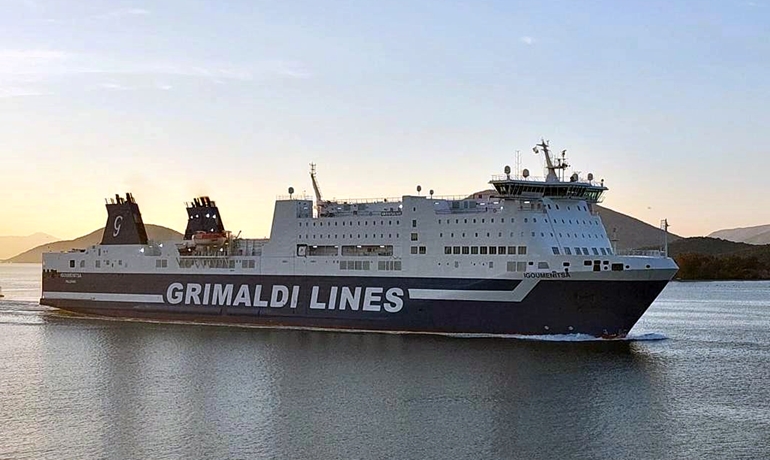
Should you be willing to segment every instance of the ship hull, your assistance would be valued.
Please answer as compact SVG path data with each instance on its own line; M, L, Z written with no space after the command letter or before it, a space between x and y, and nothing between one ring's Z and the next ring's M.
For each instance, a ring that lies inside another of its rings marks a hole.
M608 274L605 278L589 279L566 277L522 279L487 279L303 276L140 274L64 273L44 272L42 304L77 313L109 317L222 324L235 324L274 327L390 332L505 335L584 334L609 337L624 336L645 312L673 275L673 273L656 273L657 277Z

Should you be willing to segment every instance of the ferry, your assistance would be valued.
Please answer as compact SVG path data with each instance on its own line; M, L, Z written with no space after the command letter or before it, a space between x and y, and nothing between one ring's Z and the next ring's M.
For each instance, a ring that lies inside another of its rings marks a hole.
M315 197L295 196L293 188L276 202L269 239L246 239L227 231L216 203L204 195L187 204L187 225L182 241L150 241L133 194L117 195L105 203L108 216L101 243L84 249L43 254L41 304L83 314L110 317L323 330L495 336L522 335L582 334L609 338L625 337L678 270L676 263L661 250L628 255L616 252L596 208L608 188L589 173L584 179L575 172L567 177L565 151L554 157L547 141L543 140L533 150L545 156L547 175L543 179L532 178L526 169L512 173L510 167L491 179L492 190L454 197L438 197L432 192L393 199L355 200L323 200L313 164L310 175Z

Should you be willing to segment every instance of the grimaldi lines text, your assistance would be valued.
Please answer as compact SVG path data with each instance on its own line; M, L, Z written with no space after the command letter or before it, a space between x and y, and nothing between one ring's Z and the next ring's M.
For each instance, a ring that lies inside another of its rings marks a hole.
M431 193L378 200L323 200L313 165L311 179L315 194L314 198L289 196L276 201L270 239L237 238L226 230L216 202L202 196L187 204L187 228L181 241L149 241L138 205L130 193L107 201L108 218L101 243L84 249L44 255L42 304L85 314L105 316L301 328L393 332L485 334L587 334L613 337L626 335L677 271L674 261L661 252L632 256L617 254L594 207L607 188L592 177L565 176L566 158L552 159L547 141L535 148L546 156L547 176L543 181L531 178L526 170L511 175L510 168L490 182L494 189L459 197L440 198Z

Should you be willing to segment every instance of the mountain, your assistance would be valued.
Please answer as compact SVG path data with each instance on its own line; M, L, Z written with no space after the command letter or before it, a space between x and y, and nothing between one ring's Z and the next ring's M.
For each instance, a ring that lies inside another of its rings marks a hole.
M0 260L8 258L34 247L58 240L56 237L43 233L35 233L27 236L0 236Z
M758 245L765 244L770 244L770 224L757 226L740 228L726 229L719 230L711 233L707 237L719 238L731 241Z
M673 257L689 253L716 256L739 255L746 255L762 247L744 243L729 241L724 239L708 237L692 237L677 240L669 244L669 255Z
M632 217L601 206L596 205L596 209L601 218L610 239L617 239L616 250L636 249L646 247L662 247L664 238L663 233L659 228ZM681 237L675 234L669 233L668 238L669 243L681 239Z
M98 229L86 235L73 240L58 241L51 243L40 245L7 260L5 262L16 263L41 263L43 252L61 252L73 249L84 249L93 245L99 244L103 233L103 229ZM182 234L174 230L165 227L149 224L145 224L149 240L161 241L178 240L183 238Z

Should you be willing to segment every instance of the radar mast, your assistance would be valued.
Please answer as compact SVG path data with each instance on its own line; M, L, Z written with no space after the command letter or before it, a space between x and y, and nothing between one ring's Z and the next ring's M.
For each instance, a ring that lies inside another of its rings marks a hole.
M549 148L549 142L541 138L541 143L536 145L533 150L536 154L540 152L540 148L544 154L548 171L546 178L546 182L558 182L562 180L559 176L562 175L564 170L569 167L566 161L566 150L563 150L561 158L557 158L557 162L556 166L552 161ZM561 171L557 176L557 170Z
M316 199L316 206L320 216L323 205L322 195L318 183L316 176L316 166L315 162L310 164L311 169L310 173L312 184L314 191Z

